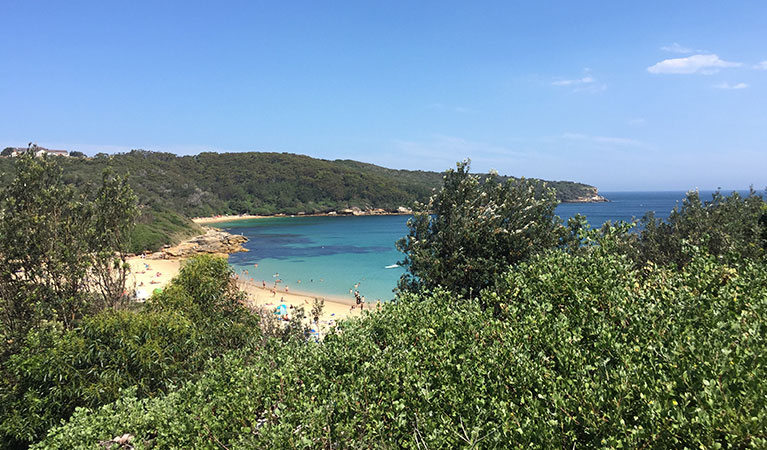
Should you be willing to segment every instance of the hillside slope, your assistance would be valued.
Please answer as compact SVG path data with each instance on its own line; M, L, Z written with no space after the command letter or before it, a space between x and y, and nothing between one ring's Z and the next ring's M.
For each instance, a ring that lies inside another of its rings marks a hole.
M441 185L442 175L436 172L389 169L371 164L348 160L329 161L296 154L252 152L238 153L203 153L192 156L178 156L174 154L136 150L111 156L102 154L93 158L60 158L66 181L81 186L98 182L104 169L111 166L118 174L127 174L131 185L138 195L143 214L140 220L136 248L153 248L174 242L200 231L188 217L224 214L275 214L320 213L347 208L396 210L400 206L410 207L414 201L425 201L433 190ZM567 182L549 182L556 190L559 201L575 201L595 196L596 188L581 183ZM0 185L5 185L13 175L13 158L0 158Z

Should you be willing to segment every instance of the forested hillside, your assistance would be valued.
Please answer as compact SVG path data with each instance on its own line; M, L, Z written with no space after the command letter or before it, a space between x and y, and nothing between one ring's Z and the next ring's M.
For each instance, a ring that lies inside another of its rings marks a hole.
M268 215L275 214L320 213L348 208L396 210L400 206L411 207L415 201L425 202L431 193L442 185L442 174L436 172L396 170L349 160L330 161L286 153L204 153L193 156L178 156L174 154L135 150L127 153L112 155L100 154L93 158L62 158L58 161L64 172L65 181L81 187L98 182L104 169L111 166L118 175L127 175L129 183L138 196L141 213L134 235L133 250L152 249L198 233L199 229L190 221L190 217L223 214L249 214ZM584 184L569 182L551 182L550 186L556 189L558 201L566 201L594 195L597 189ZM13 176L14 158L0 158L0 186L6 186Z
M204 153L193 156L179 156L172 154L136 150L128 153L90 158L67 158L60 161L67 180L77 184L96 181L105 167L112 167L119 174L129 174L131 185L138 195L141 204L153 207L163 206L189 217L217 214L232 214L319 213L349 207L395 209L399 206L410 207L415 200L424 201L433 189L441 186L442 174L436 172L395 170L349 160L330 161L286 153ZM551 186L559 191L558 200L565 201L593 193L595 188L584 184L568 182L551 182ZM3 159L0 164L5 182L12 174L13 159Z

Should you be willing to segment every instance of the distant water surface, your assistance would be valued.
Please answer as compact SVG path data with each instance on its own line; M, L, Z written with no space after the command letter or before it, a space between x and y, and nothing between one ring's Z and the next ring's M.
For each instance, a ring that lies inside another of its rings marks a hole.
M350 289L357 289L368 301L393 299L392 291L404 270L395 265L404 256L396 250L394 243L407 233L407 216L340 216L336 217L284 217L227 222L216 225L232 233L245 235L249 240L245 245L249 252L233 254L228 260L237 272L259 284L263 281L272 286L276 279L281 279L280 289L287 285L291 291L310 293L322 296L353 299ZM597 227L608 221L640 219L647 211L654 211L658 217L666 217L675 205L680 204L686 192L602 192L611 202L562 204L557 207L556 213L565 220L579 213L585 215L592 226ZM701 192L701 199L711 199L711 192Z

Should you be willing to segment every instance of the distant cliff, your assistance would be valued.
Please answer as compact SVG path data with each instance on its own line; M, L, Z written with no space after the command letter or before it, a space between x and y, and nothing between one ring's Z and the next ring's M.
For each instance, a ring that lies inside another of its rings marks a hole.
M560 202L567 203L589 203L608 202L610 200L598 194L597 188L590 186L585 186L585 185L578 194L569 196L564 199L558 198Z

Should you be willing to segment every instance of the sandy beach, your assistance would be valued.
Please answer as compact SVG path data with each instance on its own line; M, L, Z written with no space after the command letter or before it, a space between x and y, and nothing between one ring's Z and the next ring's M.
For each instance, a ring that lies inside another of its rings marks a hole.
M248 215L217 215L219 216L203 217L197 217L192 219L192 221L200 225L203 225L221 222L240 220L257 219L265 218L268 216Z
M344 318L361 315L362 311L359 307L352 308L355 302L332 298L326 298L321 296L298 292L285 292L284 287L278 287L274 292L270 285L265 288L249 280L237 279L238 285L247 295L249 302L255 306L276 309L283 305L289 316L295 308L303 306L308 320L313 318L308 318L315 298L325 299L323 310L319 323L319 332L322 336L339 320ZM127 284L128 290L136 290L138 299L148 299L156 289L163 289L179 272L182 263L181 259L148 259L140 257L133 257L128 259L131 269ZM376 308L375 304L368 304L364 308Z
M135 290L139 299L150 297L155 289L162 289L178 274L182 260L176 259L148 259L137 256L127 259L132 269L125 286L129 290Z
M196 217L191 220L200 225L207 225L222 222L226 222L242 220L270 218L287 217L333 217L360 216L371 216L369 215L385 216L412 215L412 211L407 210L399 212L365 212L360 214L352 213L347 213L337 214L336 212L324 213L301 214L297 215L279 214L269 216L257 215L249 215L245 214L239 215L220 215L208 217Z
M307 322L314 327L313 318L309 317L315 299L324 299L324 304L322 314L319 318L319 334L323 335L341 319L360 316L363 310L358 307L353 307L354 301L347 302L341 299L330 299L322 296L296 292L286 292L282 289L272 289L268 284L266 288L251 281L238 280L238 285L247 295L252 305L272 309L276 309L284 305L284 309L290 315L294 308L303 307L307 317ZM365 304L365 308L376 308L375 304Z

